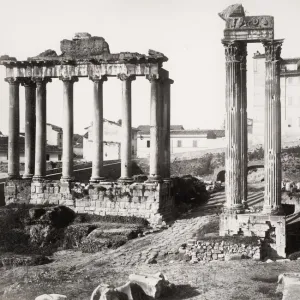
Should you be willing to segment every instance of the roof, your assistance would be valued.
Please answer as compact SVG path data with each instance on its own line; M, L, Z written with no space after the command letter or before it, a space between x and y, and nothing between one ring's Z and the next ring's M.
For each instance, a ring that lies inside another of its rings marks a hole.
M211 135L211 134L215 136L216 138L220 138L225 137L225 130L213 130L209 129L207 130L193 129L189 129L187 130L171 130L170 132L171 136L193 135L204 136ZM140 131L140 134L150 134L149 130L148 132Z
M63 131L61 127L48 123L45 124L52 127L52 130L56 131L60 133L64 132Z
M83 146L83 136L79 134L74 134L73 137L73 146L76 148L82 148Z
M0 136L0 152L7 152L8 150L8 136ZM53 145L48 145L46 146L46 150L47 152L56 153L62 153L62 149L57 146ZM20 153L24 153L25 151L25 141L24 137L20 136L19 139L19 144L20 150L19 148Z
M137 128L137 130L145 134L148 133L150 133L150 125L139 125ZM184 130L184 129L183 125L171 125L170 128L171 131L178 130Z

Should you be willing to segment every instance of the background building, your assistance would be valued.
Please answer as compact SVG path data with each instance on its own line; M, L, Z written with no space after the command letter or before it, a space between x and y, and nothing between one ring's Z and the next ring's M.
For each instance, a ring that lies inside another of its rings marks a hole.
M224 148L225 146L225 130L202 130L198 129L194 130L185 130L182 125L171 125L170 137L171 139L171 153L176 153L189 152L209 149ZM137 129L139 130L137 136L137 157L148 157L150 154L150 125L140 125Z
M104 119L103 126L103 138L104 142L103 150L104 160L113 160L120 159L120 152L122 137L122 130L121 123L117 123L106 119ZM85 128L87 131L83 137L83 159L88 161L92 161L93 128L93 124ZM137 153L137 129L132 128L132 158L136 157Z
M281 78L280 82L281 90L281 112L282 134L282 139L286 141L298 139L300 135L300 58L291 58L289 59L282 59L281 64ZM265 54L255 53L253 58L254 68L254 84L253 107L253 142L262 143L264 135L264 113L265 91Z
M46 127L47 135L47 144L49 145L53 145L57 146L61 148L62 146L63 135L63 131L61 127L48 123L47 122Z

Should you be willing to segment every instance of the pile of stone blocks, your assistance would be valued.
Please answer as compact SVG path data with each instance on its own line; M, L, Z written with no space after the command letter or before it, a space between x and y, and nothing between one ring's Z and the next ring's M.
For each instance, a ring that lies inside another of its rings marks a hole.
M5 204L7 205L13 203L28 203L30 202L31 194L31 181L22 179L24 180L19 179L21 180L10 180L6 181L5 186Z
M258 260L260 260L261 256L261 246L259 240L257 241L257 245L238 243L223 240L219 241L215 241L195 240L193 239L188 241L188 243L183 245L179 248L179 253L185 254L187 259L192 263L196 263L200 261L208 262L210 261L217 260L222 261L227 260L231 260L231 257L239 255L242 258L248 258Z

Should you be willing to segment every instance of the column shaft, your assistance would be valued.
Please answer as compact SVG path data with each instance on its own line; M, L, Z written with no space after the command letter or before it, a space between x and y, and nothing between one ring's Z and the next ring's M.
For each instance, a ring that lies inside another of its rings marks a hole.
M166 79L164 82L164 87L163 91L164 95L164 118L163 116L164 124L164 130L163 145L165 164L164 171L164 175L166 179L170 178L170 126L170 116L170 86L173 82L171 79Z
M244 55L242 56L241 67L241 197L242 203L246 203L247 201L248 188L247 187L248 163L248 136L247 113L247 62L246 58L247 52L246 53L247 45L246 43L243 45L244 49Z
M160 170L160 174L162 178L165 178L166 161L165 158L165 148L166 128L166 118L165 120L166 115L165 114L166 110L164 98L164 84L163 80L160 80L158 84L158 107L160 120L159 121L160 124L159 129L160 157L159 156L160 163L159 161Z
M121 154L121 174L120 181L132 181L132 159L131 161L132 155L132 120L131 97L131 84L132 80L136 80L134 76L128 76L124 74L119 74L118 78L122 81L122 131Z
M10 179L18 179L20 176L19 172L20 166L19 168L20 163L19 130L20 126L19 115L19 83L20 83L17 79L13 78L7 78L6 80L9 84L9 111L8 144L8 175Z
M245 44L238 42L223 42L225 47L226 61L226 127L225 125L227 145L225 155L226 163L226 178L225 182L226 190L226 201L225 210L232 211L238 211L242 210L242 186L241 182L242 176L242 152L241 137L242 133L241 120L241 96L242 92L241 79L241 62L245 53Z
M33 179L36 180L44 179L46 175L46 83L51 80L49 79L38 78L35 80L37 85L36 96L36 127L35 158L35 171Z
M159 82L154 75L148 77L151 83L151 89L150 112L150 173L149 180L155 181L161 179L160 158L161 149L160 136L160 125L161 127L160 120L161 120L158 99L159 95L158 94L158 88Z
M74 126L73 113L73 85L77 78L62 78L63 84L63 137L62 170L62 176L61 180L65 181L69 181L74 180L73 173L73 131Z
M94 91L94 99L93 103L94 107L93 122L93 154L92 169L92 173L91 182L98 182L105 179L102 175L103 167L103 81L107 79L104 76L102 79L96 78L98 79L93 79Z
M36 101L36 84L30 80L24 81L25 91L25 166L23 178L32 178L34 174L35 156L35 141L36 119L35 115Z
M280 59L282 40L276 40L272 41L264 42L266 57L266 63L265 104L265 182L265 189L263 213L277 214L281 212L281 180L282 176L281 171L281 113L280 90Z

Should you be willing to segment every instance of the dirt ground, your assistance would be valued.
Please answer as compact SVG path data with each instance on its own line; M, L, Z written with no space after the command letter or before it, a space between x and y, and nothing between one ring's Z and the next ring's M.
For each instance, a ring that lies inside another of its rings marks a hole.
M57 252L53 257L53 262L49 264L30 267L20 267L9 269L1 268L0 279L0 299L13 300L31 300L44 293L60 293L66 295L69 299L88 300L92 292L99 284L105 283L117 286L124 284L131 273L150 274L160 271L164 273L169 281L176 285L176 293L168 298L168 300L191 299L220 299L229 300L234 299L238 300L259 299L281 299L280 295L275 294L278 275L284 272L298 271L300 267L300 261L281 263L267 263L248 260L223 262L214 262L193 264L185 261L176 253L180 245L196 235L203 226L218 220L220 211L225 199L224 191L213 195L206 205L196 209L185 217L177 220L167 229L160 232L151 234L132 240L115 250L107 250L93 254L84 254L78 251L68 250ZM249 190L249 205L257 205L262 199L262 184L258 186L252 185ZM146 260L152 255L157 256L157 264L147 264Z

